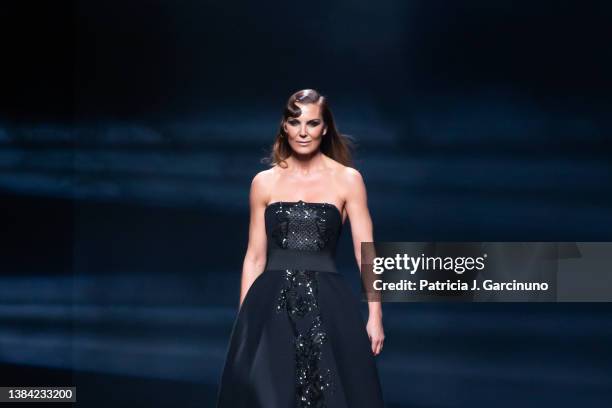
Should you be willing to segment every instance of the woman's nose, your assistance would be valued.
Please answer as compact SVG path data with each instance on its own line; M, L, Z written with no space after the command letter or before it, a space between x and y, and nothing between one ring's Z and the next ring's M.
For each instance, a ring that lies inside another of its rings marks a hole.
M307 135L307 131L306 126L303 126L300 130L300 136L302 137L306 137Z

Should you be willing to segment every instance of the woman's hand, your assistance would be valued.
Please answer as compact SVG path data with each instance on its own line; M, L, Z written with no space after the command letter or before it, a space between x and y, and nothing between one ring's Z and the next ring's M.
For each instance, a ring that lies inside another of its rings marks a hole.
M382 317L370 316L367 323L366 328L367 333L371 343L372 352L376 357L382 351L384 339L385 338L384 333L382 321Z

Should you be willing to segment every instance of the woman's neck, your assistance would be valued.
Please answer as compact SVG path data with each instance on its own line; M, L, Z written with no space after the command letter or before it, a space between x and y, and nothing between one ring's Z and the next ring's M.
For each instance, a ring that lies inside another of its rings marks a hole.
M318 151L310 155L293 155L288 159L288 163L290 170L303 175L307 175L311 173L316 171L325 169L327 167L325 162L324 155L319 151Z

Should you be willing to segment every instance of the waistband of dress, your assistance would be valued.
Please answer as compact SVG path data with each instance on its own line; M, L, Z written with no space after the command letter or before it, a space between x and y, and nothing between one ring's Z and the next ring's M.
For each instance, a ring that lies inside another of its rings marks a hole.
M333 255L328 252L285 249L273 249L268 252L265 270L275 270L296 269L311 270L325 272L338 273Z

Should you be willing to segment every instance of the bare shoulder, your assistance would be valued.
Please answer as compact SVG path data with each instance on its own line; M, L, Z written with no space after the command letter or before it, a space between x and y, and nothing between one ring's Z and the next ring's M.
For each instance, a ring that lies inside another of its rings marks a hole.
M265 203L269 197L274 181L277 176L276 172L273 167L259 172L254 176L251 185L251 194L253 198L257 201L263 202Z
M341 173L343 180L346 184L348 188L361 187L364 183L363 178L361 174L357 169L345 166Z
M332 160L332 169L334 189L339 192L342 199L345 203L353 202L356 197L360 197L365 195L365 187L363 179L360 172L356 169Z
M331 169L333 177L336 181L342 185L353 182L354 182L356 178L358 182L361 177L360 173L355 169L351 167L346 166L339 162L331 158L326 156L327 162Z
M274 168L270 168L259 172L253 177L252 184L259 186L262 186L271 181L274 175Z
M343 191L345 191L348 193L357 189L362 189L364 185L363 179L360 172L356 169L351 167L345 166L339 163L335 172L337 176L336 177L337 182Z

